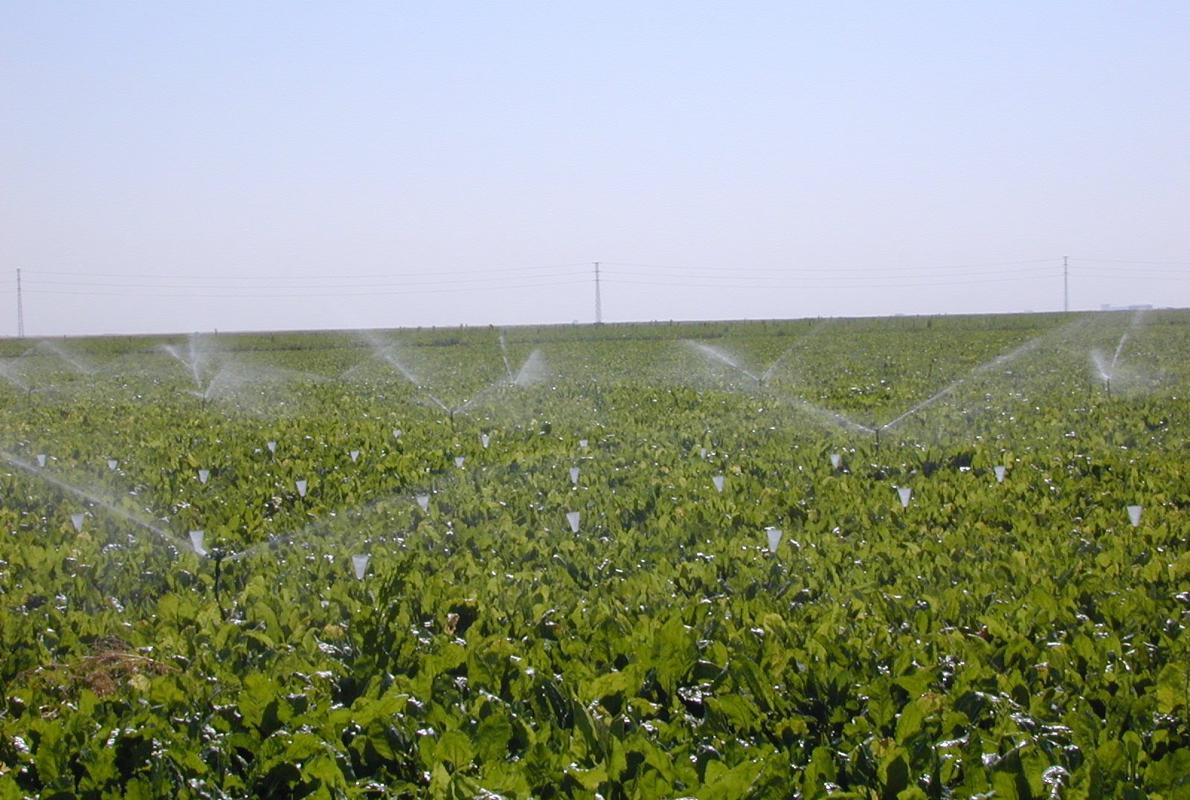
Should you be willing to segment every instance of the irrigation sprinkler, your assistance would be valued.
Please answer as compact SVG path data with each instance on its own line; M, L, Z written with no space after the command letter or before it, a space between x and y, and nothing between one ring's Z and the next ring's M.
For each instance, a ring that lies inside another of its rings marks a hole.
M223 603L221 577L222 579L222 563L227 554L223 548L215 547L208 553L214 562L214 573L213 590L220 613L222 621L226 622L228 618L228 613Z

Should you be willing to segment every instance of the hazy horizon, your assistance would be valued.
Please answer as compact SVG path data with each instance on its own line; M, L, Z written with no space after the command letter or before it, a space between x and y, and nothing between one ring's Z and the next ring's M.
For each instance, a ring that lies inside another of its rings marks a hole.
M1066 255L1071 311L1113 306L1190 307L1190 158L1190 7L1177 3L1018 6L615 3L586 7L546 4L296 6L282 3L114 5L11 3L0 8L0 101L8 111L0 136L1 332L16 335L16 270L21 268L26 336L564 324L595 319L593 262L600 261L603 318L606 322L1061 311Z

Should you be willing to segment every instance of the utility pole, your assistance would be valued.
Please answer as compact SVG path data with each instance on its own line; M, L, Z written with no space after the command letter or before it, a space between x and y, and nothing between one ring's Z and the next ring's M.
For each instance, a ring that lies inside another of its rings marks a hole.
M601 294L600 291L600 262L594 262L595 274L595 320L596 324L602 324Z
M1068 256L1064 256L1064 312L1069 312L1069 296L1068 273Z
M25 335L24 330L23 305L22 299L21 276L21 268L16 268L17 280L16 284L17 290L17 311L18 333L18 338L23 339Z

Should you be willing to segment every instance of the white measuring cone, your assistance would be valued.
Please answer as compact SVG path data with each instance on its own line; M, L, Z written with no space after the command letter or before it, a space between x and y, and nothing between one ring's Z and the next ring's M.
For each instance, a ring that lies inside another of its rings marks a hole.
M37 454L36 459L39 467L45 468L47 461L47 454Z
M201 530L193 530L188 533L192 548L197 555L204 557L207 553L204 546L205 533Z
M569 475L572 485L577 486L579 478L580 473L580 469L577 467L571 467L569 470Z
M993 467L994 473L997 483L1001 483L1005 480L1006 474L1006 467L1002 465L997 465Z
M71 522L76 532L81 532L84 522L84 514L82 513L71 514Z
M306 496L308 484L307 480L302 479L300 480L296 480L295 483L296 488L300 496L304 498Z
M110 471L115 471L118 466L118 460L114 459L110 459L107 461L107 465Z
M707 448L703 447L699 447L699 454L700 458L705 459L707 454Z
M394 439L400 439L403 433L401 429L395 427L392 432Z
M462 468L465 462L465 457L461 456L456 456L454 459L454 463L457 468Z
M1142 506L1138 505L1127 505L1127 511L1130 522L1133 527L1138 527L1140 523L1142 511Z
M199 469L198 472L198 478L201 484L205 484L209 481L210 474L209 470L205 469Z
M722 475L715 475L712 479L713 484L717 492L722 493L724 489L725 483L725 477Z
M903 508L908 508L912 494L912 489L908 487L898 487L897 491Z
M363 580L366 574L370 557L368 554L352 555L352 564L355 576L357 580Z
M579 440L579 445L582 450L587 450L589 444L588 439L584 438Z
M271 440L266 443L267 448L271 454L275 455L277 446L277 442L275 440Z
M429 494L422 493L415 496L416 501L423 512L428 512L429 502L430 498Z
M571 511L566 513L567 520L572 532L577 533L579 532L580 522L580 512Z
M355 463L357 462L360 454L360 450L353 450L348 453L352 462Z
M488 449L490 444L490 436L485 433L480 436L481 445L484 449Z
M783 536L783 530L777 527L770 526L765 528L768 549L771 554L776 554Z
M838 453L831 453L829 457L832 468L836 470L840 469L842 461L841 455Z

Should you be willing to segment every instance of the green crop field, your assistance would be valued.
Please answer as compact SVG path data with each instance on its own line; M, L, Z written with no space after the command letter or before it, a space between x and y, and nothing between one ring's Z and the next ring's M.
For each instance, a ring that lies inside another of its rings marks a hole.
M1088 314L401 331L0 342L0 797L224 797L981 798L1190 797L1190 525L1190 312Z

